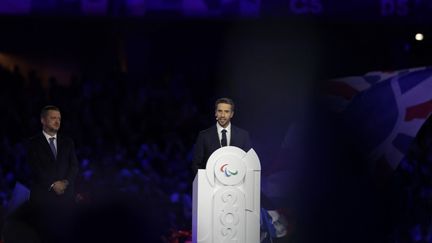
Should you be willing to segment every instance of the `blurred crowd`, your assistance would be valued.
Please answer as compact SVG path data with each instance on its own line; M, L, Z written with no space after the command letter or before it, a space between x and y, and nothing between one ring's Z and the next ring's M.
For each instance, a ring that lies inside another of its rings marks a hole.
M34 70L24 75L18 66L11 70L0 66L0 78L2 85L0 92L0 108L3 112L0 128L1 145L0 150L0 210L4 214L16 182L28 185L29 172L25 159L24 141L41 130L39 115L41 107L50 104L60 107L62 114L62 125L60 132L74 139L80 164L79 176L77 180L76 191L79 201L83 204L97 205L120 201L127 204L129 200L133 200L135 205L140 205L147 210L158 210L166 230L191 229L191 185L193 177L190 167L191 156L194 140L200 128L207 126L205 118L199 117L197 105L188 88L182 85L181 78L165 74L152 80L136 80L121 72L108 73L103 80L85 77L72 77L68 84L59 84L54 77L45 83Z

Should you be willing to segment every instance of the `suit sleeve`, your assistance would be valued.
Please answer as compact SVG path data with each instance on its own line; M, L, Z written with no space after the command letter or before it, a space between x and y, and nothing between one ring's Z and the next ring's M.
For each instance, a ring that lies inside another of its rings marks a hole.
M245 138L244 151L248 152L252 147L252 145L249 133L247 132L245 132Z
M197 172L199 168L200 170L203 166L204 150L204 141L202 133L199 133L195 144L194 149L192 164L192 169L194 173L194 176Z

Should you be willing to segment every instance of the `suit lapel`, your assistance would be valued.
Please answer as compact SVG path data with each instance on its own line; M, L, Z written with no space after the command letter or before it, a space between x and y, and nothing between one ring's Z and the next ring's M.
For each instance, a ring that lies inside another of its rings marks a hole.
M62 137L58 134L57 135L57 161L59 160L60 156L62 156L64 148L64 141Z
M42 146L43 149L45 153L49 154L52 162L55 162L55 159L50 147L50 146L46 138L42 132L39 137L39 141Z
M231 131L230 144L228 145L232 146L236 146L236 142L235 138L237 137L236 134L237 136L237 131L236 127L231 124Z
M211 139L213 147L214 145L215 150L221 147L221 145L219 139L218 133L217 126L215 125L212 130L213 130L211 134L212 135Z

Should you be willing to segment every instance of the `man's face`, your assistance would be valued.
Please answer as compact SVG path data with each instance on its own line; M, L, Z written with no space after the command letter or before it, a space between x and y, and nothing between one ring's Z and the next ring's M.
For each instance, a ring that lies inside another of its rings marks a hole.
M215 113L216 118L219 124L224 128L228 126L232 117L233 117L234 111L233 113L232 108L230 104L223 103L219 103L217 106Z
M41 122L43 126L43 130L48 133L57 133L58 129L59 131L61 120L61 115L59 111L53 110L48 110L45 116L41 118Z

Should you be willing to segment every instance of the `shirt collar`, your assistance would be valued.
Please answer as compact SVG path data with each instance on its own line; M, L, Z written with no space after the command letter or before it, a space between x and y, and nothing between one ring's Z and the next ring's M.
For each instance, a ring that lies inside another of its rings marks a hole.
M216 124L218 132L218 133L222 133L220 132L224 129L228 131L226 132L229 133L231 132L231 124L230 122L226 128L224 128L217 122Z
M57 133L53 135L55 136L52 136L47 133L43 130L42 131L43 134L47 140L48 142L49 140L49 138L54 137L56 140L57 138Z

